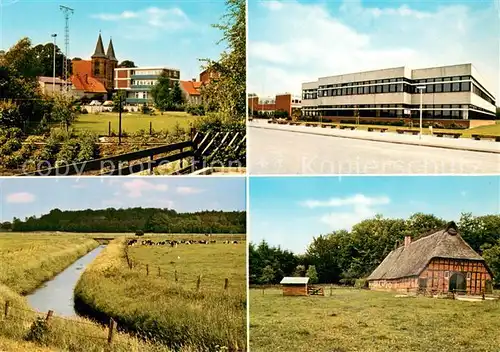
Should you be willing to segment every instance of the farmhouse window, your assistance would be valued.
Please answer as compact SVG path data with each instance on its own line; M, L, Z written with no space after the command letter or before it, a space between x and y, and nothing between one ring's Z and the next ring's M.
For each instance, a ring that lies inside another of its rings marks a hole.
M445 271L445 278L449 278L449 271Z
M471 272L467 272L467 279L470 280L471 278Z

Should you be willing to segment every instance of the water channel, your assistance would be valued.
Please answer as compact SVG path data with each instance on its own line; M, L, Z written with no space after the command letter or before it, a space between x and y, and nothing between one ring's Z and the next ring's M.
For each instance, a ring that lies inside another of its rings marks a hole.
M73 317L77 316L74 307L74 289L80 277L85 269L106 246L101 245L77 260L63 271L57 275L52 280L45 282L42 286L27 297L28 302L33 309L42 312L46 312L50 310L54 311L55 315L66 317Z

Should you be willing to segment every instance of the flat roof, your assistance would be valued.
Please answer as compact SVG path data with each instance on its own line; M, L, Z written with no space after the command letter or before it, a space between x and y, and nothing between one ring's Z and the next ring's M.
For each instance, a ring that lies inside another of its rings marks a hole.
M309 280L309 277L285 277L281 280L280 284L307 284Z
M180 71L180 69L176 68L167 67L163 67L157 66L159 67L143 67L125 68L122 67L113 69L116 70L157 70L161 69L172 70Z

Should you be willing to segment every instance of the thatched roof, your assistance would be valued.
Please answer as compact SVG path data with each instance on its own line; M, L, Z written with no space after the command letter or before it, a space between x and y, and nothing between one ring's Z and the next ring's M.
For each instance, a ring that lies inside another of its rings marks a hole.
M450 223L446 228L412 242L406 247L402 246L390 252L382 262L372 273L367 279L372 280L394 279L419 275L433 258L465 259L484 262L484 259L467 244L458 233L455 223Z

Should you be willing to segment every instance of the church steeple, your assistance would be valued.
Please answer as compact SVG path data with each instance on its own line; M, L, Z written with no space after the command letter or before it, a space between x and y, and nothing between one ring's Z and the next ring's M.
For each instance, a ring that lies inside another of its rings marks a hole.
M113 61L118 62L117 58L116 57L112 40L111 38L108 46L107 53L108 54L106 54L109 60Z
M97 42L95 51L93 55L92 54L92 58L107 58L106 54L104 53L104 49L102 40L101 33L99 33L98 41Z

